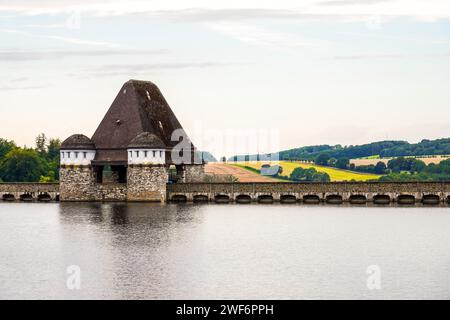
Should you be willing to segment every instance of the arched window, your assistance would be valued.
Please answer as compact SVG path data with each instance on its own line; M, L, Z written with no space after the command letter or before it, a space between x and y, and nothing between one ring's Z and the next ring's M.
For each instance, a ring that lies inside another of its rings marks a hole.
M87 156L87 152L83 152L83 156L85 160Z
M160 157L164 156L163 155L163 151L160 151Z
M144 157L147 158L147 155L148 151L146 151L148 150L144 151Z
M75 158L79 158L78 157L79 152L75 152Z
M135 151L136 155L136 157L139 157L139 151Z
M61 155L63 159L64 157L64 152L61 152Z
M156 151L153 151L153 157L156 157Z
M67 152L67 158L70 158L70 152Z

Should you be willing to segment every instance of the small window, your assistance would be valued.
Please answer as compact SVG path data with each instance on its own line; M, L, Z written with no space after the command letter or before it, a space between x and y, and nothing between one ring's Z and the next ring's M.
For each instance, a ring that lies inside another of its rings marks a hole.
M61 155L62 158L64 158L64 152L62 152Z
M160 151L160 157L164 156L163 155L163 151Z
M153 151L153 157L156 157L156 151Z
M147 158L147 155L148 151L144 151L144 157Z
M139 151L136 151L136 157L139 157Z
M87 152L83 152L83 156L85 160L87 156Z
M79 152L75 152L75 158L79 158L78 157Z
M67 152L67 158L70 158L70 152Z

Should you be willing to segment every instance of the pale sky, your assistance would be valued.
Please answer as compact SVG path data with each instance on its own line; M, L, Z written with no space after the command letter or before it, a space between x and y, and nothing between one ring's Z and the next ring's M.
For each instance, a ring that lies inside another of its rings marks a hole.
M267 152L314 144L358 144L387 139L416 141L450 136L450 0L411 0L221 1L176 1L50 0L46 1L0 0L0 109L1 113L0 137L14 140L21 145L33 145L35 136L40 132L63 139L76 132L91 136L124 82L130 79L149 80L157 84L184 127L199 149L208 150L217 156L258 151ZM267 132L279 142L261 143L255 150L216 142L237 132Z

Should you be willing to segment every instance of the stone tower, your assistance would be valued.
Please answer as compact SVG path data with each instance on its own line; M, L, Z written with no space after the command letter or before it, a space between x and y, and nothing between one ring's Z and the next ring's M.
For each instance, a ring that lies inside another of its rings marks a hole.
M165 188L168 181L168 171L166 165L166 147L162 141L155 135L149 132L145 132L140 134L132 140L128 146L128 169L127 176L128 178L127 199L131 201L156 201L160 200L164 201L166 196Z
M202 160L195 157L195 148L157 86L147 81L130 80L124 84L91 139L83 135L74 135L63 141L61 149L61 201L92 200L166 201L166 185L169 180L169 168L176 171L177 182L190 182L202 180L204 173L204 164Z

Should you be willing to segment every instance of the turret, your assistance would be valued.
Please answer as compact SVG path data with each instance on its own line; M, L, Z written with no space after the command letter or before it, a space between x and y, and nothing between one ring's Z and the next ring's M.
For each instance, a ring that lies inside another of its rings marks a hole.
M129 144L127 149L128 157L128 165L149 165L156 164L154 165L162 164L166 164L166 147L160 138L154 134L147 132L143 132L134 138Z
M96 152L94 143L90 139L84 135L80 134L75 134L66 139L61 145L60 152L60 165L73 165L78 166L82 165L86 166L91 164L91 162L95 157Z

